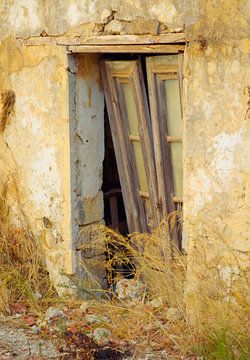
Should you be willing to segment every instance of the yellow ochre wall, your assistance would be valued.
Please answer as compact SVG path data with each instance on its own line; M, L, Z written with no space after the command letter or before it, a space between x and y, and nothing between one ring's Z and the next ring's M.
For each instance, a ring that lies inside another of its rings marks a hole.
M188 266L186 289L187 303L191 303L209 277L225 285L225 296L240 304L242 295L237 289L239 283L244 292L247 268L249 260L250 148L249 122L247 115L249 96L249 43L247 28L248 1L242 0L215 1L211 0L109 0L62 1L56 0L1 0L0 8L0 94L12 89L16 95L15 111L0 138L0 187L7 182L9 187L8 198L12 211L12 222L20 227L20 206L34 233L42 240L46 253L47 265L52 278L56 284L65 280L61 274L62 270L70 274L75 272L74 238L73 233L77 233L72 207L75 197L70 171L72 167L70 149L70 132L71 102L69 98L70 78L67 71L69 64L65 47L54 44L48 45L26 46L22 41L31 36L62 36L66 37L114 34L152 34L184 31L188 42L185 52L184 88L184 246L187 252ZM83 206L84 226L102 220L103 211L101 187L104 138L100 109L89 109L90 101L88 89L80 81L77 86L83 87L83 99L79 99L84 109L80 116L93 119L86 123L88 136L92 141L95 150L87 162L89 148L86 147L86 169L82 171ZM96 83L91 90L104 106L97 74ZM88 78L88 66L83 64ZM15 182L18 188L18 197L14 188Z

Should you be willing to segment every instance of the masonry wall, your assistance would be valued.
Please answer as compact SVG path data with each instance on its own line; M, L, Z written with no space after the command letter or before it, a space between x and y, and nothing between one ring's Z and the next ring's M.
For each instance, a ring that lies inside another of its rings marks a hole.
M48 266L53 278L58 282L61 269L73 274L75 257L72 236L74 228L74 216L71 210L75 206L72 179L70 183L70 166L72 168L72 153L70 158L70 130L72 114L71 102L68 91L72 78L68 71L69 62L65 47L56 45L38 46L25 46L21 40L31 36L61 36L70 37L82 35L121 34L152 34L179 31L185 31L189 43L185 53L185 73L184 166L184 242L188 256L188 271L186 291L187 300L190 310L196 296L208 279L214 279L224 286L225 296L231 301L240 303L244 294L249 245L249 199L250 195L249 123L247 119L249 75L247 71L249 44L247 37L247 0L212 1L196 0L146 1L103 1L44 1L34 0L10 1L4 0L0 5L1 28L0 59L0 94L10 89L16 93L15 113L0 138L0 159L1 183L8 181L11 189L14 177L18 185L19 201L32 227L47 249L46 253ZM100 123L96 129L99 135L98 170L92 175L96 186L93 192L93 199L101 198L101 164L103 144ZM87 130L92 110L88 108L89 94L84 90L86 104L80 110L82 118L86 117ZM12 209L17 209L17 198L13 190L9 194ZM83 187L88 188L89 172L82 170ZM87 218L90 212L89 199L82 208L83 217ZM85 144L86 154L90 148ZM82 74L83 80L88 72Z

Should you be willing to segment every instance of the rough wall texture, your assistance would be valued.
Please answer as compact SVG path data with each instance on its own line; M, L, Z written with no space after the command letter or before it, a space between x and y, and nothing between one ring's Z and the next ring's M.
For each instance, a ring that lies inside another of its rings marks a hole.
M185 231L188 243L187 250L189 263L187 295L191 302L200 295L204 297L204 289L208 290L208 296L214 301L218 295L218 290L224 293L226 301L243 303L247 292L247 278L248 274L250 238L249 215L249 175L250 166L249 145L250 133L247 112L249 97L247 86L247 58L245 40L214 43L210 41L204 49L198 44L192 45L188 51L186 74L187 92L187 117L185 127L185 216Z
M16 38L43 35L72 37L82 35L160 33L185 30L189 43L186 50L185 71L184 167L184 238L188 255L187 300L192 309L192 300L207 279L217 279L225 285L225 294L232 300L240 303L241 299L237 284L244 284L247 265L247 252L249 248L249 204L250 190L249 127L246 114L249 95L246 89L249 84L247 71L249 44L247 38L248 4L246 0L215 1L211 0L156 0L152 1L112 0L79 1L5 0L0 5L1 28L0 37L0 91L13 90L16 95L15 115L0 139L0 158L1 183L15 176L21 193L20 198L27 217L39 236L43 233L44 242L48 248L47 253L49 268L53 277L57 277L62 268L73 273L73 262L71 230L74 225L74 214L71 219L71 199L76 199L73 206L77 206L76 194L72 193L75 179L70 185L70 171L75 167L70 163L69 136L69 119L73 116L71 111L78 111L82 121L78 142L87 154L89 147L86 142L90 129L90 117L96 115L96 110L84 105L79 109L72 110L67 88L76 81L67 73L67 60L65 48L53 45L30 47L22 45ZM95 128L100 138L93 140L98 162L96 169L89 167L80 174L83 180L80 197L84 197L85 188L93 194L83 207L83 221L100 220L102 211L89 215L93 208L92 201L100 205L101 163L103 155L103 136L101 123L97 122ZM83 80L88 75L86 70L76 85L81 87L85 98L79 101L94 101L88 92L89 83ZM95 99L102 96L94 86ZM89 176L93 177L93 184L89 184ZM13 209L16 201L12 193ZM94 132L89 134L94 139Z
M2 162L1 171L1 183L12 187L11 182L15 181L18 187L19 197L14 193L9 192L12 214L11 219L17 226L21 226L20 222L23 218L20 213L24 214L27 221L39 239L43 239L43 245L47 255L47 262L52 278L56 279L58 275L58 269L62 270L67 268L71 268L71 264L64 263L63 258L64 253L71 254L71 222L69 205L70 201L69 132L67 98L68 89L66 84L65 71L67 64L67 58L64 50L52 46L48 47L25 48L11 38L7 38L1 45L1 92L12 89L16 95L15 112L1 136L1 158L8 156L11 161ZM55 262L59 268L54 266Z

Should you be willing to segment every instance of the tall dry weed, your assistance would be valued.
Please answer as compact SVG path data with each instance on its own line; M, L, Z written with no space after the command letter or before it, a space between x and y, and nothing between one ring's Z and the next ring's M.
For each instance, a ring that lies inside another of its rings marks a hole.
M30 305L38 311L40 305L46 304L47 300L56 294L50 282L48 273L45 266L43 255L38 239L34 236L27 221L20 210L20 215L22 219L21 225L17 226L13 223L13 214L11 214L11 208L7 205L8 187L6 183L2 188L0 196L0 295L0 310L9 312L11 304L18 302L24 302ZM16 182L13 181L16 192L17 191Z
M119 299L113 294L112 299L99 301L94 303L95 311L108 316L112 320L108 326L116 338L129 341L136 340L137 344L137 354L145 354L147 347L154 350L167 349L178 360L181 353L186 356L200 355L207 359L241 359L247 360L249 355L249 344L247 315L248 309L247 300L241 299L241 306L230 300L226 297L227 291L223 282L218 276L207 276L205 267L203 273L197 274L195 265L193 271L194 277L188 281L199 282L191 303L184 292L186 284L187 258L171 245L169 234L169 218L160 227L151 234L141 234L135 233L124 236L102 225L96 225L91 228L92 236L87 251L101 251L104 243L107 251L105 264L107 273L110 283L116 283L120 278L129 275L124 272L127 268L135 281L142 281L145 285L145 293L138 299ZM233 251L227 247L227 251L231 251L230 266L232 266ZM197 253L197 263L202 260L202 254ZM86 251L86 245L80 251ZM206 279L202 282L199 276Z

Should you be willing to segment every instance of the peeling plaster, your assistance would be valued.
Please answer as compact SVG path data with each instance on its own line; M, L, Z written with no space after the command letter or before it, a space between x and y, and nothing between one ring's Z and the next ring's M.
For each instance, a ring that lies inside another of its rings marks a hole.
M11 27L16 31L22 31L27 28L30 29L35 30L40 26L39 9L39 4L37 0L15 0L12 4L9 10L8 19L9 24L11 24Z
M199 211L203 208L204 204L212 200L211 190L212 182L208 172L202 169L199 169L198 171L193 174L191 174L189 182L189 186L193 199L194 207L193 205L192 211L192 215L195 216L197 215ZM189 195L190 197L190 192Z
M170 30L175 28L175 32L179 28L180 31L183 27L183 22L182 22L174 4L170 2L163 2L161 3L152 5L149 9L149 13L153 18L157 18L160 21L168 26Z
M50 201L50 197L53 196L55 200L60 197L61 189L61 180L59 172L57 168L56 155L56 151L55 147L45 147L40 150L36 155L35 153L35 159L31 161L30 166L31 172L28 180L29 182L29 188L32 193L32 197L31 201L37 204L38 207L42 205L45 216L51 216ZM57 218L59 214L56 214L56 218ZM46 177L46 182L43 181Z
M74 3L70 5L67 11L66 20L67 18L68 23L72 26L77 24L81 17L81 13L78 9L77 5Z
M235 162L235 157L234 157L237 146L242 142L242 132L241 130L237 132L232 134L227 134L223 133L218 135L212 139L213 146L207 151L213 154L214 158L211 164L215 169L215 175L220 181L224 183L224 186L231 181L230 179L230 175L233 171L237 165Z

